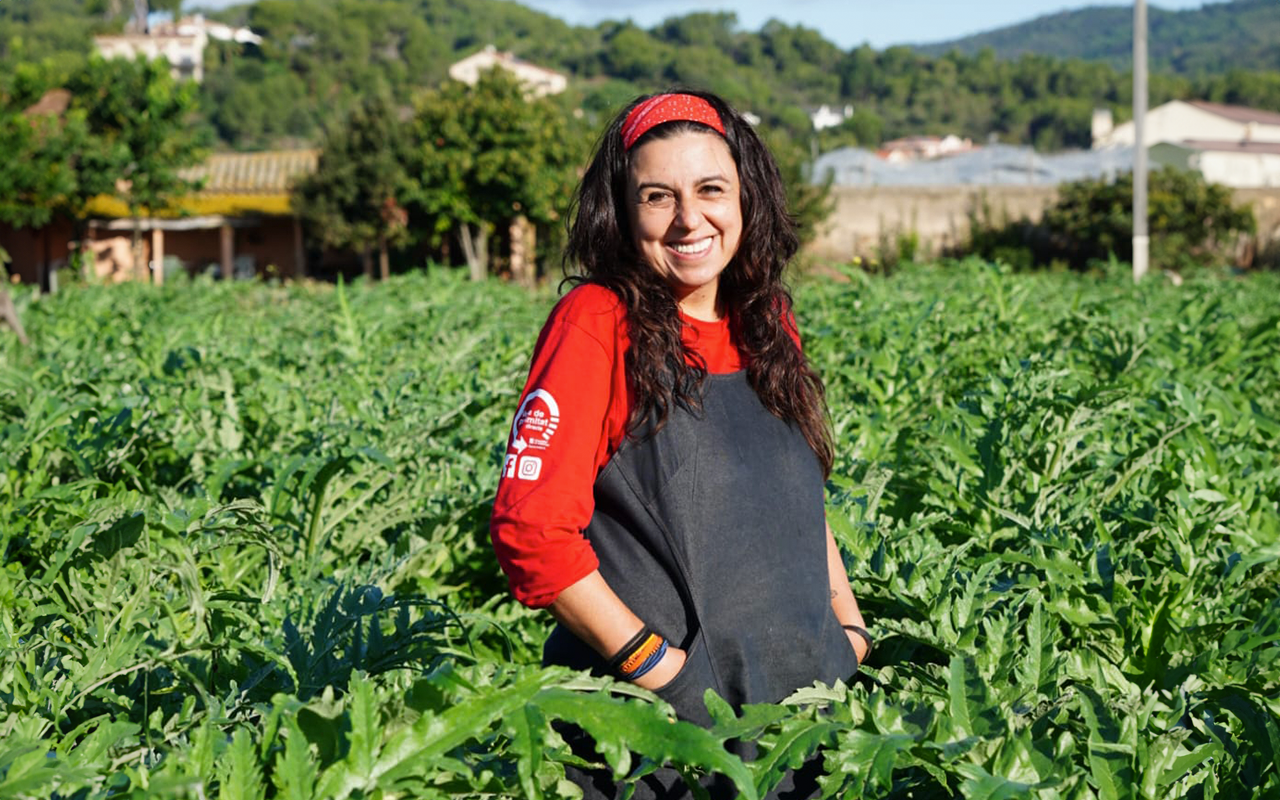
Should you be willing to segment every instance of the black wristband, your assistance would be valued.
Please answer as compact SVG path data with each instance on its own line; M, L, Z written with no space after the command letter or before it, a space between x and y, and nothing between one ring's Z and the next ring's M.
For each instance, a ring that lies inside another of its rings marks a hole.
M869 657L874 647L874 640L866 629L860 626L854 625L842 625L842 629L856 634L863 638L867 644L867 649L861 660L864 661Z
M620 667L627 658L654 632L646 625L609 660L607 667L609 674L618 676Z

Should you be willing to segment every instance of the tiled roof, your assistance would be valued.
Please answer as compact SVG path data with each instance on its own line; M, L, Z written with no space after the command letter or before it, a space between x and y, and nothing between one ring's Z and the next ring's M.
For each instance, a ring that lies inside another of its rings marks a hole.
M296 180L315 171L317 166L319 151L314 149L238 153L213 153L201 164L181 171L182 178L205 181L202 190L190 196L176 200L172 208L156 212L157 217L221 215L231 217L250 215L287 215L293 213L290 194L292 185ZM120 198L104 195L93 200L86 209L90 215L101 217L127 217L130 211Z
M1270 125L1280 125L1280 113L1247 107L1214 103L1203 101L1189 101L1190 105L1224 118L1243 123L1253 122Z
M213 153L203 164L183 171L182 177L193 180L204 180L201 195L220 194L288 194L294 181L316 170L319 151L314 149L239 153Z

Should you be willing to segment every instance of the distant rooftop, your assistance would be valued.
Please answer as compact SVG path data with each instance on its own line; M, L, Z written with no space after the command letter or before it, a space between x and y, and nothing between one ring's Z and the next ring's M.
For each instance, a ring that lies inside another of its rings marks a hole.
M1265 142L1230 140L1226 141L1218 140L1185 140L1173 144L1187 149L1205 151L1242 153L1249 154L1269 154L1280 155L1280 142Z
M1032 147L996 144L946 157L916 161L888 161L867 150L855 148L844 148L823 154L814 162L813 181L823 181L829 173L835 184L849 186L1047 185L1088 178L1113 177L1132 169L1132 147L1119 147L1098 151L1071 151L1053 154L1038 154Z
M1203 101L1186 101L1191 105L1218 116L1238 122L1247 123L1252 122L1269 125L1280 125L1280 113L1247 107L1214 103Z
M295 180L316 170L319 151L314 149L300 149L239 153L214 153L202 164L183 171L182 176L189 180L205 180L201 194L244 193L268 193L288 192Z

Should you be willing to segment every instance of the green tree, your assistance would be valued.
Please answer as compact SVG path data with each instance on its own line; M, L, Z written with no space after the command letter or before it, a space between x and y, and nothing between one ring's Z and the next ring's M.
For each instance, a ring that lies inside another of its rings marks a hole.
M376 96L362 103L342 124L326 133L316 172L300 182L295 191L295 202L313 233L327 246L352 249L360 254L365 274L373 277L372 252L377 250L381 278L389 277L389 248L403 244L409 237L405 201L415 190L405 165L408 158L407 131L396 110L385 97Z
M0 162L0 220L19 228L33 227L38 228L48 224L76 191L78 183L74 168L75 146L80 136L67 130L56 116L48 114L29 115L16 111L0 112L0 152L7 154Z
M94 57L72 75L66 86L71 92L70 112L84 123L82 135L79 122L69 129L82 137L76 162L77 181L75 192L67 197L66 209L73 219L83 221L88 203L100 194L113 194L125 203L134 222L135 263L141 263L141 219L171 210L176 200L198 188L198 184L182 176L182 171L198 163L204 156L205 129L197 123L196 85L172 79L166 61L106 60Z
M1125 174L1113 181L1089 179L1062 184L1057 202L1046 210L1041 220L994 221L986 208L971 218L970 242L964 251L990 259L1001 259L1018 268L1059 264L1085 270L1093 263L1113 256L1124 262L1132 259L1132 217L1133 187L1132 174ZM1209 263L1225 263L1233 260L1241 238L1256 233L1256 221L1250 206L1236 206L1229 188L1205 181L1198 173L1165 167L1150 174L1149 213L1152 264L1175 271Z
M497 226L523 215L536 224L550 224L563 216L576 179L575 167L582 162L585 137L571 135L567 115L549 100L529 98L514 78L500 70L490 70L474 87L451 81L422 98L414 122L413 170L420 180L416 206L425 217L435 239L456 232L473 280L485 277L489 266L489 241Z

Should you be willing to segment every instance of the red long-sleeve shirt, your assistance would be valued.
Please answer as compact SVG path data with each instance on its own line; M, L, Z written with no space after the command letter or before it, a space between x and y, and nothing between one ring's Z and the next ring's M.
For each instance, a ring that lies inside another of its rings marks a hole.
M507 448L489 530L497 558L508 577L514 596L522 603L536 608L551 604L560 592L597 569L598 561L583 533L594 511L593 486L597 476L624 440L633 400L625 376L625 355L628 345L625 307L610 289L585 283L572 290L555 306L535 345L530 372L507 441ZM685 344L703 358L709 373L731 373L744 367L726 319L710 323L683 315ZM787 327L798 342L793 323Z

